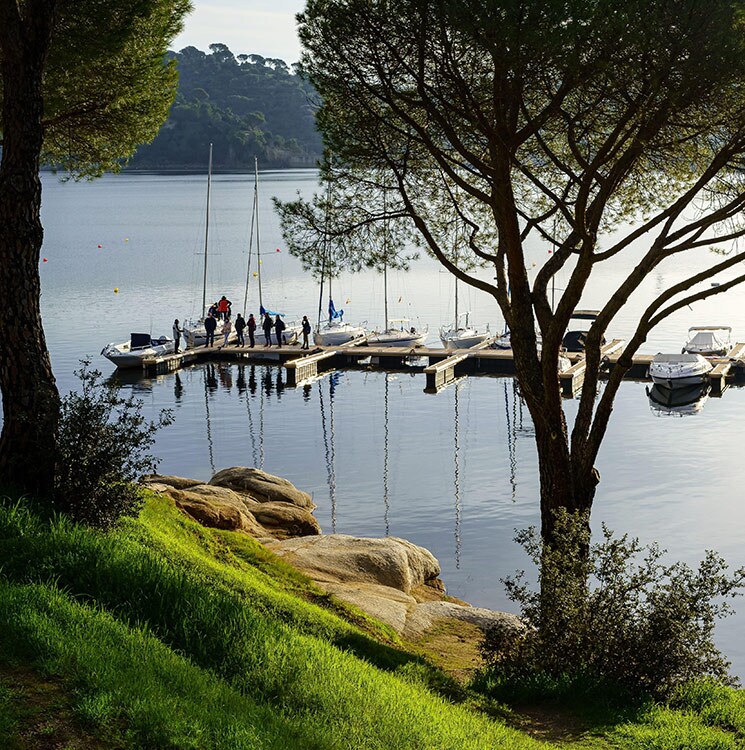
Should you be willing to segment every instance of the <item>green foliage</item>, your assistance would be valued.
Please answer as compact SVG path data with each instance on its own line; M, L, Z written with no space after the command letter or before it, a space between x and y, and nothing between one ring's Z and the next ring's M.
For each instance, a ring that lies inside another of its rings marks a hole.
M168 56L179 71L179 92L169 118L152 144L142 147L132 160L132 165L141 168L180 168L201 166L210 142L214 147L214 166L219 169L253 169L255 156L264 167L313 166L320 153L321 145L314 118L316 94L297 67L291 72L283 61L243 55L236 57L224 44L213 44L209 55L191 46Z
M75 176L96 176L107 170L118 170L122 160L131 156L140 144L152 140L165 119L176 92L177 74L175 66L164 59L169 42L181 29L184 16L192 7L188 0L65 0L58 3L44 78L44 126L45 134L42 161Z
M150 453L156 430L172 422L170 411L161 412L158 422L146 422L141 412L142 402L132 397L125 399L120 396L116 385L103 384L100 371L89 369L91 361L83 360L81 369L75 373L81 381L81 392L72 392L62 399L59 428L57 463L55 475L55 504L78 521L100 528L109 528L122 517L136 515L142 506L143 490L134 483L143 474L154 471L158 462Z
M728 575L726 562L714 552L708 552L696 571L683 563L663 563L664 552L655 544L645 548L626 535L617 538L604 526L602 541L588 548L589 534L584 518L564 513L557 516L555 537L550 545L541 543L533 528L520 533L517 538L540 570L539 591L525 582L524 572L505 582L510 598L520 605L525 627L521 629L502 628L490 631L482 645L488 672L503 688L513 681L537 685L565 681L578 679L620 686L630 692L669 696L681 685L708 676L720 683L728 683L727 662L713 643L715 620L732 612L727 599L740 594L745 581L745 568Z

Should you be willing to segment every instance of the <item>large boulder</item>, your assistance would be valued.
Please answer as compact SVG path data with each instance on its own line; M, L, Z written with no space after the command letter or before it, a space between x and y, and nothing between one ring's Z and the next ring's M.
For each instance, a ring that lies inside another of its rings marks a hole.
M321 531L319 523L309 510L286 502L258 502L243 495L243 500L246 507L261 525L265 527L272 535L285 537L312 536L319 535Z
M440 572L439 563L429 551L405 540L392 537L378 539L362 538L338 534L308 537L287 540L272 546L273 551L284 556L293 564L315 580L329 582L380 584L410 594L413 588L437 578Z
M259 469L244 467L231 467L217 472L210 481L211 485L226 487L241 493L246 493L259 502L282 502L289 503L312 511L315 507L309 494L298 489L288 480L269 474Z
M165 493L173 499L176 506L203 525L208 527L234 531L241 531L249 533L255 536L266 536L266 532L259 524L254 516L247 508L242 498L237 494L226 488L211 487L207 485L197 485L185 490L181 490L170 487Z
M516 630L524 628L524 624L518 616L512 613L502 612L445 601L430 601L418 604L410 609L403 633L406 637L412 639L420 636L431 628L438 622L450 620L464 621L476 626L484 633L497 625L510 627Z

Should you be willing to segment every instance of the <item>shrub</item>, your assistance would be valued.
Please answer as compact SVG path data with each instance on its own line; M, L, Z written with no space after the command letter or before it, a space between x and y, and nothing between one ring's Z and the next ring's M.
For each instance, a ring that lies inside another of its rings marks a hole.
M100 371L90 369L90 360L81 360L81 369L75 373L82 383L81 392L72 392L62 399L58 440L58 453L55 480L55 502L57 507L71 515L75 520L99 528L110 528L120 517L135 515L142 506L143 492L134 482L140 475L154 471L159 461L150 454L156 431L172 422L171 411L162 411L157 422L147 422L142 415L142 402L132 397L122 399L115 385L104 383Z
M524 571L504 580L509 597L520 605L524 629L504 628L492 630L481 645L486 665L481 684L552 684L608 682L638 694L640 690L664 698L678 686L696 678L708 677L725 684L735 683L728 675L729 664L713 643L714 621L733 612L726 599L739 595L745 580L745 568L728 575L726 562L715 552L707 552L697 571L680 562L664 564L665 551L655 544L642 548L637 538L617 537L604 525L602 542L590 546L586 521L566 513L558 518L555 544L543 545L534 528L519 533L516 538L539 568L538 590L526 583Z

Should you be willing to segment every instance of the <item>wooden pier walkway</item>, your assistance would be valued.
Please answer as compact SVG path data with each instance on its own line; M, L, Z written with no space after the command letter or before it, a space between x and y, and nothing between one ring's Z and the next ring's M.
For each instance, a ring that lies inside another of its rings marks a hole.
M150 376L172 372L186 365L204 361L222 360L282 365L287 373L287 386L293 387L312 380L329 371L363 366L378 367L385 370L423 371L426 378L425 391L435 393L461 376L483 374L514 375L515 368L512 350L490 349L490 340L470 349L456 350L422 347L415 348L370 346L358 341L343 346L329 347L317 346L305 351L296 345L251 348L234 346L191 349L143 362L143 374ZM710 358L714 368L710 376L713 396L720 396L731 382L745 379L745 343L737 343L723 358ZM583 354L568 353L572 366L558 375L563 394L570 398L581 388L586 368ZM604 373L612 371L623 351L624 341L615 338L601 349ZM654 355L638 354L633 359L632 367L624 376L629 379L647 380L649 367Z

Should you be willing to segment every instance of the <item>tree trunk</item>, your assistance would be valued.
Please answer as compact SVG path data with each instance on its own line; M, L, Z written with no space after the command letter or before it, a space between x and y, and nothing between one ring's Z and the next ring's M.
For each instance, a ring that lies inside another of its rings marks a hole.
M3 303L0 318L0 392L2 396L4 421L0 442L0 486L31 494L48 496L53 488L56 436L59 413L59 396L52 370L41 321L39 264L43 233L40 217L41 193L39 167L43 138L42 115L43 111L42 78L50 34L53 2L42 9L27 9L26 18L6 16L2 37L2 72L3 94L2 126L3 150L0 165L0 299Z

